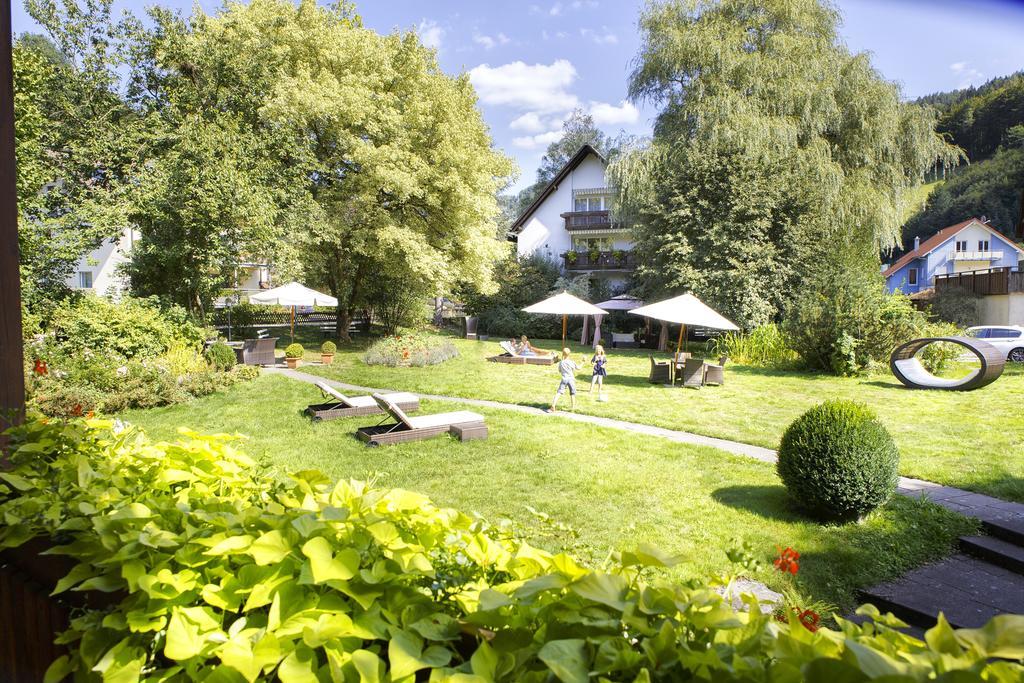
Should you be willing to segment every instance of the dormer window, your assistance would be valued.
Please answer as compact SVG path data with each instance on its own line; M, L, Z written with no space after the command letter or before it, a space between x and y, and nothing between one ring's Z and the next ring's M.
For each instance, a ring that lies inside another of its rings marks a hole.
M978 251L984 252L989 251L989 240L978 240Z
M968 251L968 242L965 240L961 241L957 240L955 248L956 252L964 252Z

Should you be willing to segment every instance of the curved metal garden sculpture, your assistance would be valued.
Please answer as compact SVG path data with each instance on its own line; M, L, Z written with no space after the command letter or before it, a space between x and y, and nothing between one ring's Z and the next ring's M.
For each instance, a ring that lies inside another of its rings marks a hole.
M977 389L993 382L1001 375L1006 361L1004 356L996 347L982 340L968 337L932 337L912 340L896 348L890 358L890 367L894 375L906 386L917 389L940 389L965 391ZM917 355L925 346L940 342L946 342L960 345L977 357L980 363L979 368L964 377L951 379L938 377L925 369Z

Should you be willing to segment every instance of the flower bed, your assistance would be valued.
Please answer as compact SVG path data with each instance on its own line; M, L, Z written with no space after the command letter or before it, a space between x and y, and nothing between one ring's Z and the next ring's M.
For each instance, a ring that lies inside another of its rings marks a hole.
M392 367L437 365L458 356L458 351L451 341L442 337L417 333L385 337L373 344L362 357L367 365L386 365Z
M61 544L50 552L73 559L75 566L54 588L54 593L102 591L110 604L77 612L62 639L71 652L55 661L46 680L116 674L116 680L210 680L211 670L216 680L484 680L499 681L696 680L746 681L899 679L1019 680L1023 653L1014 635L1024 626L1024 616L1000 615L983 629L954 631L943 619L921 640L895 630L901 622L867 606L859 611L870 619L860 625L836 617L839 629L826 628L814 610L788 608L783 615L762 613L753 597L745 597L746 611L734 611L716 589L733 585L730 570L710 582L665 583L645 580L660 568L686 561L644 546L614 555L600 572L584 568L570 557L540 551L473 516L435 507L426 497L408 491L376 489L355 481L332 482L317 471L302 471L284 479L262 471L224 435L208 437L188 432L179 443L154 443L130 427L102 420L32 421L11 432L11 469L0 476L0 548L18 548L35 538ZM796 572L798 554L786 548L779 571ZM38 636L17 631L12 638Z

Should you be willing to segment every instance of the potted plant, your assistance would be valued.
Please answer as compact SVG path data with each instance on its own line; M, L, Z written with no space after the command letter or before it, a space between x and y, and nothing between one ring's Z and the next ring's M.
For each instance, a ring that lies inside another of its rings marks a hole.
M325 365L330 365L333 363L333 359L336 352L336 344L331 341L325 341L321 346L321 362Z
M298 367L304 354L304 347L300 344L296 342L286 347L285 352L286 363L289 369L294 369Z
M570 250L565 254L566 260L569 265L573 265L577 262L578 258L578 253L574 250Z
M594 247L589 250L588 257L591 265L596 265L599 261L601 254L600 250Z
M625 251L620 249L615 249L612 253L614 259L616 263L621 265L625 259Z

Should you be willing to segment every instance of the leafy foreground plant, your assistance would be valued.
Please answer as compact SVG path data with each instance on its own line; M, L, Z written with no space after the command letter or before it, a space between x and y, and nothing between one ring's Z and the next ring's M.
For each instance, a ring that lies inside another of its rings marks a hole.
M894 630L903 624L868 607L861 612L875 619L861 626L838 618L839 630L807 626L795 611L784 624L761 612L752 596L745 599L750 612L735 613L712 588L729 583L729 578L673 585L641 581L645 567L662 567L677 561L645 548L616 555L603 572L585 569L565 555L549 555L461 512L437 508L421 495L401 490L377 490L354 480L333 485L318 471L299 472L280 482L265 475L223 435L203 436L184 431L180 443L153 443L137 430L103 420L35 421L11 431L11 470L0 475L0 547L15 547L40 536L59 544L50 551L78 561L54 591L101 591L122 597L112 608L80 612L61 639L72 651L54 663L46 678L54 682L73 672L75 680L216 681L445 681L732 680L758 681L835 680L927 680L957 670L956 680L1018 681L1022 675L1024 617L1004 614L982 629L954 631L941 618L923 642Z

